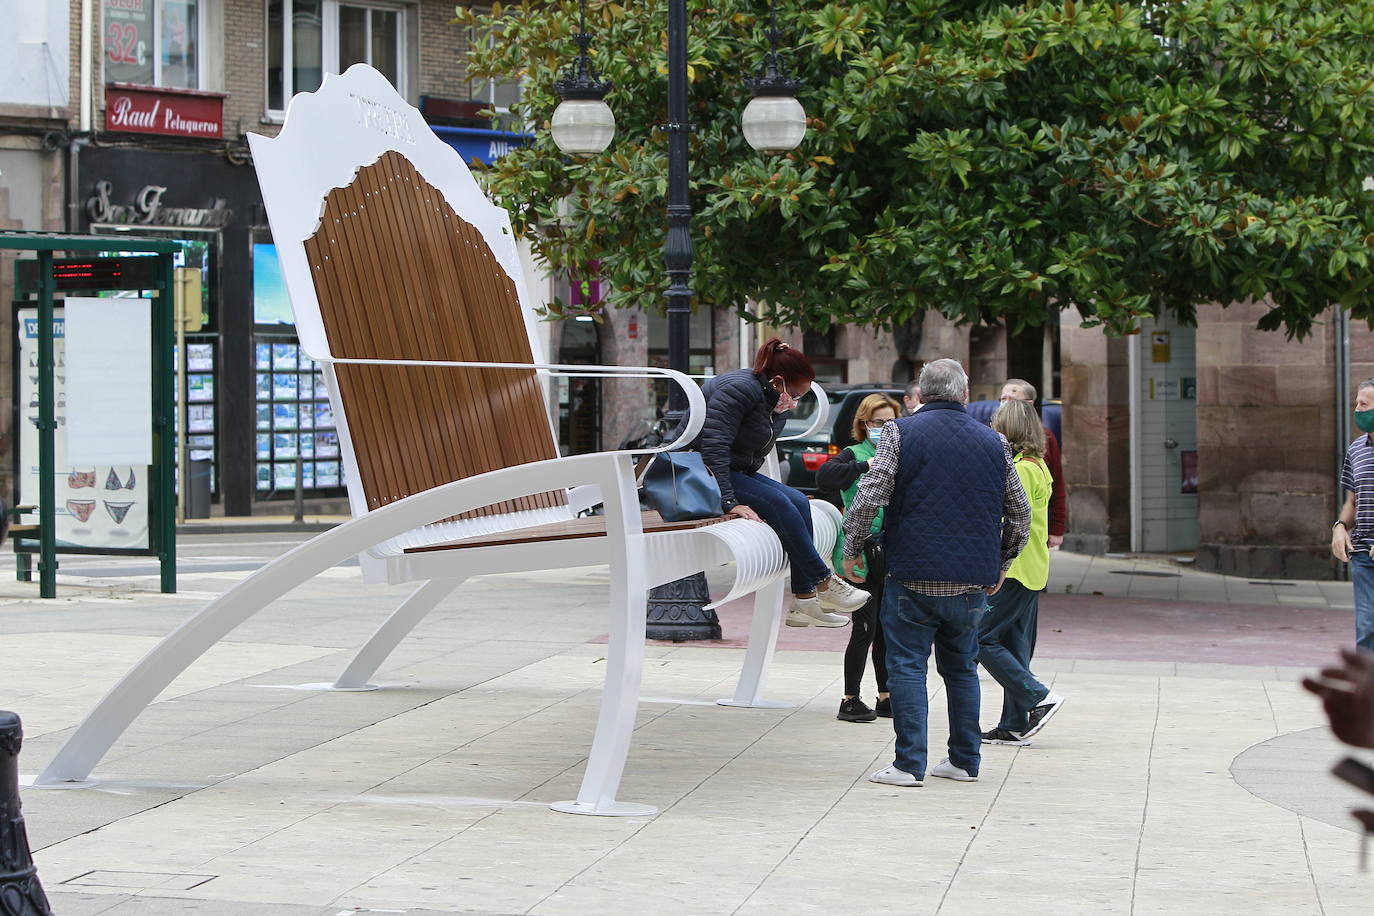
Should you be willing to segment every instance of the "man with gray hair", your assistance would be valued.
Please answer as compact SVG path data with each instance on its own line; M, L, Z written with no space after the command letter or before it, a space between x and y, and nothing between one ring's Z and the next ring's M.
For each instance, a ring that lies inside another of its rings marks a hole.
M977 669L979 623L989 594L1000 588L1007 569L1028 540L1031 512L1006 439L967 414L968 376L958 361L943 358L925 365L919 377L922 406L914 415L885 424L876 453L845 518L844 569L854 582L856 564L877 509L886 505L884 547L889 566L880 618L885 634L896 747L894 764L869 776L872 782L901 786L921 786L927 773L927 668L933 646L938 671L945 683L950 720L949 755L929 769L929 775L961 781L977 780L980 762L980 692Z

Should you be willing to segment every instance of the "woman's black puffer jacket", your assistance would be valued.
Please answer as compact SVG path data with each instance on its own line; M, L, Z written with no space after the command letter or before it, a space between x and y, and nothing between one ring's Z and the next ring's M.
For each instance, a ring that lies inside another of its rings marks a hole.
M772 413L781 395L760 376L749 369L740 369L711 378L702 386L706 404L706 415L702 430L688 448L701 452L704 462L715 478L722 493L722 512L728 512L738 504L729 476L731 470L753 473L760 468L771 451L789 413Z

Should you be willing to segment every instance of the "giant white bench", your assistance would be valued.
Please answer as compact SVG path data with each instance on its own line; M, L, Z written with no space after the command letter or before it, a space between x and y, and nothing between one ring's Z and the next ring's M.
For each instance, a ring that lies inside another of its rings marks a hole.
M691 417L674 448L697 435L705 413L698 385L680 373L652 368L553 365L544 358L508 214L488 200L463 162L374 69L358 64L341 76L328 76L319 92L295 96L278 138L249 137L302 348L323 366L339 434L353 519L283 554L240 582L168 635L106 695L62 746L36 785L83 781L138 715L172 680L226 634L281 595L356 554L366 582L422 583L378 628L331 685L336 690L361 690L400 641L442 600L470 576L610 564L609 637L605 687L584 778L576 800L554 804L556 811L604 815L650 815L656 809L615 799L634 727L642 670L647 589L707 569L734 563L734 584L716 604L753 593L754 607L749 646L736 694L722 705L772 706L762 693L784 607L787 562L775 534L764 524L734 518L670 524L639 508L634 468L639 452L614 451L560 458L545 396L549 376L662 377L684 387ZM838 512L826 502L812 500L817 550L829 557L838 528ZM825 422L827 401L817 387L820 406L812 428ZM599 505L604 514L579 517L581 510Z

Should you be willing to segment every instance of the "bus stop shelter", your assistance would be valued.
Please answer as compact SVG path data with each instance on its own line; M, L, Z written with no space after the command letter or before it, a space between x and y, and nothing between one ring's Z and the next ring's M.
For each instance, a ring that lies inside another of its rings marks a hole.
M29 371L36 372L38 512L38 542L40 595L45 598L56 597L57 552L154 555L159 559L161 592L172 593L176 591L175 528L176 488L175 465L174 257L181 249L179 241L122 235L91 236L0 230L0 250L35 253L36 258L17 261L14 308L37 308L36 361ZM78 293L88 295L118 291L144 292L148 296L151 324L151 370L152 462L146 470L148 484L148 535L146 548L78 547L57 544L56 439L58 426L56 410L54 344L54 301L57 294ZM14 448L18 454L19 428L16 424Z

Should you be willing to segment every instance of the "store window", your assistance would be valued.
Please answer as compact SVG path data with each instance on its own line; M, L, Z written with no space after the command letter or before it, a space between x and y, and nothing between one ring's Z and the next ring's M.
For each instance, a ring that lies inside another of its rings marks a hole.
M256 405L256 489L260 498L268 499L280 494L293 494L297 488L315 495L328 495L344 486L340 446L322 368L299 347L294 331L294 321L275 245L260 239L253 244L253 306L255 327Z
M267 7L267 107L270 115L281 116L293 94L318 90L326 73L341 73L354 63L368 63L386 76L402 95L406 94L405 79L406 43L406 10L402 5L377 2L342 2L338 0L269 0Z
M203 41L204 21L203 0L103 0L104 70L106 81L186 89L199 89L203 86L201 49Z

